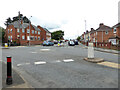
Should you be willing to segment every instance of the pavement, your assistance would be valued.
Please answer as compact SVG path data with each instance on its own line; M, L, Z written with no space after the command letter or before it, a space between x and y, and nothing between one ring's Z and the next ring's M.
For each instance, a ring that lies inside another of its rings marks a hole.
M7 85L6 83L7 71L7 67L6 63L5 63L1 61L0 62L2 66L2 72L0 72L0 73L2 77L2 81L1 79L2 83L2 90L6 90L10 88L12 88L12 90L15 88L33 88L29 85L28 84L25 80L19 73L17 73L19 72L14 69L12 69L12 74L13 84L11 85Z

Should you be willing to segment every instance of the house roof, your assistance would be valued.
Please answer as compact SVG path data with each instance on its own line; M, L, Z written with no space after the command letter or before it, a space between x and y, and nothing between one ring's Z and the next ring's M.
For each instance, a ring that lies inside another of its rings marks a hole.
M26 28L30 25L27 23L19 24L22 22L18 21L16 21L10 24L13 25L16 29L17 27L18 29L20 24L20 28L25 28L24 29ZM35 30L38 31L42 31L34 25L32 25Z
M120 27L120 23L119 23L115 25L114 24L113 28Z
M49 31L45 28L43 28L46 32L51 33L50 31Z
M100 26L100 27L95 30L97 31L108 31L112 30L112 28L108 26L104 25Z

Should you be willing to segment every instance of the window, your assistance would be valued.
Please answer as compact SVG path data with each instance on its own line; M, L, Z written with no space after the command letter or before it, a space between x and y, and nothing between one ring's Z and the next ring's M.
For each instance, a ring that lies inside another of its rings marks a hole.
M9 34L9 30L8 28L8 32Z
M37 40L37 36L35 36L35 40Z
M17 38L21 37L19 36L21 35L17 35Z
M25 36L22 36L23 41L25 38Z
M115 27L113 30L113 33L116 33L117 31L117 29Z
M37 31L35 31L35 34L37 34Z
M31 35L30 40L34 40L34 36L32 36Z
M12 29L10 31L12 34Z
M97 36L97 31L96 34Z
M17 30L18 34L20 32L18 28Z
M32 34L34 34L34 30L32 30Z
M24 31L26 30L22 29L22 33L26 32Z
M12 37L11 35L11 39L12 41Z
M105 34L108 34L108 31L106 31Z
M9 41L10 40L10 36L8 36Z
M40 40L40 37L38 37L38 40Z
M40 32L38 31L39 36L40 34Z
M27 40L30 40L29 36L27 36Z
M27 33L30 33L30 31L31 30L27 29Z

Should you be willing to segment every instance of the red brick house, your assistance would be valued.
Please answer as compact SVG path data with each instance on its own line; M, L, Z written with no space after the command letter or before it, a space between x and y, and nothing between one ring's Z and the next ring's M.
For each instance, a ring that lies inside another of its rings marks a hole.
M36 44L40 44L41 43L40 34L41 30L35 26L31 24L20 22L22 21L16 21L12 23L6 28L5 34L6 42L9 43L7 42L14 43L15 42L20 44L21 45L29 45L30 42L30 45ZM29 32L29 28L30 26L30 30Z
M120 23L119 23L115 25L114 25L112 29L112 31L113 35L109 38L109 41L113 42L111 43L115 45L120 44Z
M109 42L109 39L112 35L113 37L112 28L108 26L107 26L102 23L101 22L98 29L96 29L96 37L95 35L96 42Z

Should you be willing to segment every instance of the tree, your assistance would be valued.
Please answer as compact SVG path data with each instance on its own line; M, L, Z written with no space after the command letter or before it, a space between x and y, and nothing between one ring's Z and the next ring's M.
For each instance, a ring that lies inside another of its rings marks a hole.
M7 26L12 22L11 18L9 18L11 17L7 18L4 24Z
M63 39L64 33L64 31L60 30L56 31L51 34L52 39L58 40Z
M5 39L4 37L5 33L5 29L1 27L0 28L0 43L2 41L3 44Z
M25 16L22 15L24 14L19 14L19 15L14 17L11 19L10 17L6 19L5 24L4 22L5 26L9 27L7 26L13 22L20 20L18 19L23 20L24 23L29 23L29 19Z
M79 35L77 38L78 42L81 38Z

